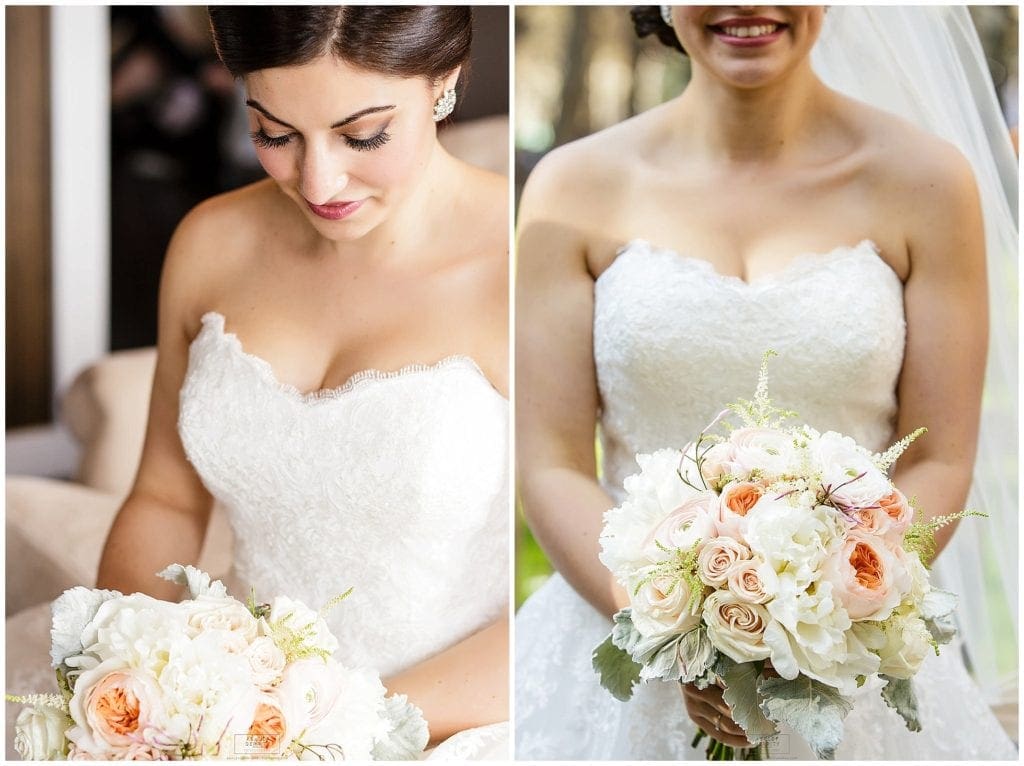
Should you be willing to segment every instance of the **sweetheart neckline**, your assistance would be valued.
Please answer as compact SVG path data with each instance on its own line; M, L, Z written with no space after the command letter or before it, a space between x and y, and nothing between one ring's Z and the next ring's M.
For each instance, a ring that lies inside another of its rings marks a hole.
M748 281L739 276L721 273L711 261L687 255L673 248L656 245L643 238L633 238L619 248L613 261L595 278L595 284L599 283L608 272L612 271L623 256L644 249L651 253L658 253L672 256L681 262L702 270L720 283L730 285L740 290L753 291L770 287L783 282L784 277L797 273L808 265L819 265L831 262L841 257L861 253L868 254L883 265L902 285L903 281L888 262L881 255L881 250L871 238L865 238L853 245L839 245L827 251L808 251L799 253L791 259L780 269Z
M202 327L190 343L190 348L209 327L240 356L248 361L267 383L284 394L305 404L311 404L337 400L368 383L398 379L421 373L440 371L451 368L460 368L469 371L507 404L508 400L494 385L473 358L465 354L451 354L433 363L410 363L395 370L387 371L376 368L367 368L353 373L343 382L337 386L304 392L293 385L280 380L270 363L258 355L247 352L236 334L226 330L226 317L218 311L212 310L204 313L201 318Z

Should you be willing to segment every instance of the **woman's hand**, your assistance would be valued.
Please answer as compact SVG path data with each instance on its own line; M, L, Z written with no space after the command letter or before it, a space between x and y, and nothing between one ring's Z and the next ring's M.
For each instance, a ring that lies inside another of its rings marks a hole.
M698 726L713 739L735 748L751 748L751 743L746 739L743 729L731 718L731 709L724 699L722 687L711 685L702 690L694 684L681 684L681 689L687 713Z

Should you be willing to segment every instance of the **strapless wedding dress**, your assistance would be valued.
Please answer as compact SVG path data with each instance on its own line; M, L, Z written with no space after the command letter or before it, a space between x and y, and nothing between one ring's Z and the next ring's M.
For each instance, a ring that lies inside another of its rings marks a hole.
M784 271L749 283L717 273L710 264L638 240L627 244L595 284L593 351L601 400L599 431L603 450L602 483L616 503L622 501L622 480L638 471L634 454L669 447L683 447L727 403L752 396L763 350L777 351L769 366L769 390L775 405L797 411L799 419L821 430L836 430L877 451L892 441L897 407L896 386L902 364L905 336L902 283L869 241L825 253L798 256ZM612 625L556 574L523 605L516 619L516 756L523 759L704 760L704 753L689 746L696 729L686 715L677 684L657 681L638 687L631 701L622 704L601 687L591 665L591 650L606 637ZM923 731L914 735L880 698L876 689L866 689L847 720L837 759L1017 759L1016 748L978 695L954 644L926 661L916 681ZM770 749L774 759L814 758L799 736L783 733Z
M190 347L189 364L180 398L179 433L186 452L208 490L225 506L235 535L234 567L227 584L232 595L245 599L251 586L260 600L286 594L316 609L352 587L352 594L326 616L341 646L334 656L347 665L373 668L386 678L461 641L500 617L508 598L508 404L469 357L453 356L431 366L412 366L393 373L361 372L337 388L306 395L278 381L268 363L246 352L217 312L202 317L202 328ZM433 757L508 758L508 725L501 724L462 732L436 748Z

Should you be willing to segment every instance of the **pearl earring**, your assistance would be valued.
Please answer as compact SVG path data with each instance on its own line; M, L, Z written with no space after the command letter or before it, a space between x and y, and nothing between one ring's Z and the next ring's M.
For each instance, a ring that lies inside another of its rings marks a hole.
M660 5L660 14L662 19L667 26L673 27L672 14L670 5Z
M438 122L443 120L453 112L456 101L456 93L453 87L445 90L442 95L435 104L433 110L433 121Z

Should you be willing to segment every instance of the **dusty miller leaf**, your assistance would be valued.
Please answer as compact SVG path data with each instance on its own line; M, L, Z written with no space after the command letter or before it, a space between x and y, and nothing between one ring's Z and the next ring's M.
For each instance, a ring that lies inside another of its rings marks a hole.
M620 701L626 701L631 698L634 686L639 682L641 666L633 660L630 654L613 643L613 636L609 635L594 651L592 655L592 664L594 669L600 676L601 685Z
M760 706L763 713L771 720L788 725L805 740L819 759L834 760L835 752L843 737L843 720L853 707L852 702L838 693L836 689L820 682L801 675L792 680L777 678L763 679L758 685L758 691L764 698Z
M720 655L715 671L725 684L724 699L731 707L733 720L742 727L749 741L756 746L777 733L776 725L765 716L759 706L759 698L757 685L761 672L760 663L737 663L725 655Z
M913 732L917 732L921 730L918 714L917 699L910 679L896 679L882 674L881 678L887 681L886 686L881 690L881 694L886 703L898 713L904 720L908 729Z

